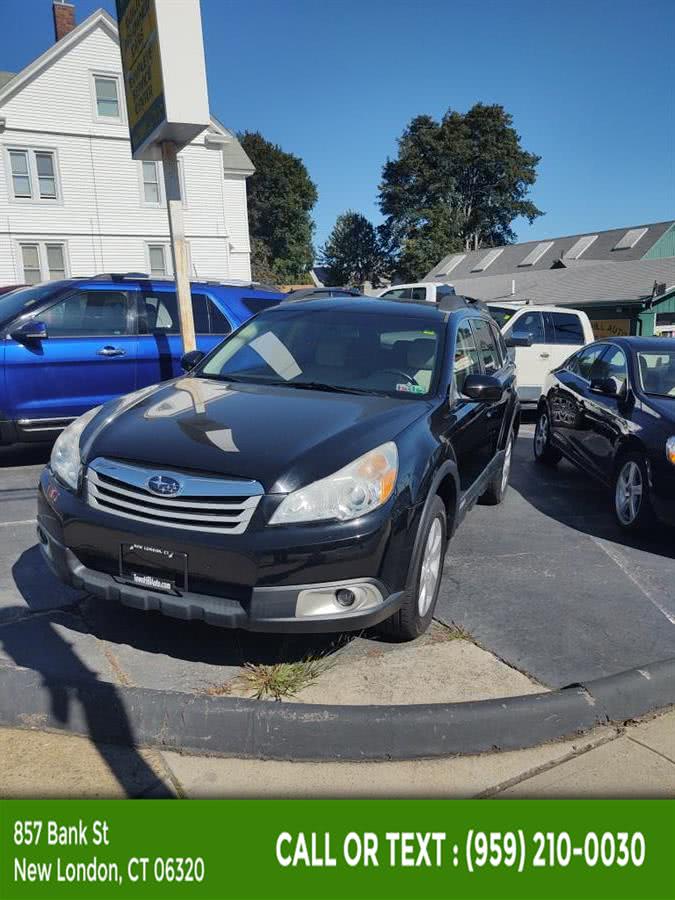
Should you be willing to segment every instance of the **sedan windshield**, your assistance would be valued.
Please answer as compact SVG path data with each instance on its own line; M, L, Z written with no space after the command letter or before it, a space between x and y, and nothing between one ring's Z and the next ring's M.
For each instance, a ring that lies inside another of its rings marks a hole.
M675 397L675 350L669 349L661 351L638 352L637 356L642 387L645 393L654 395Z
M424 317L402 316L383 316L379 314L326 309L303 309L298 307L262 313L220 346L194 373L198 376L237 382L273 384L323 391L378 394L405 398L427 396L435 386L440 355L441 325Z

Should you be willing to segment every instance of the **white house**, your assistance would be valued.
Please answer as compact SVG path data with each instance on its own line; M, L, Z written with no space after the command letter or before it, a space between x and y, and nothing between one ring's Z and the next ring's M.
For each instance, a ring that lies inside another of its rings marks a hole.
M126 117L121 63L116 22L102 9L75 27L73 5L56 0L53 5L56 43L19 73L0 73L0 285L107 272L144 272L171 275L168 222L160 162L132 161ZM193 279L251 279L245 179L255 170L235 136L213 118L209 129L179 153L185 224ZM211 132L228 137L227 143L208 141Z

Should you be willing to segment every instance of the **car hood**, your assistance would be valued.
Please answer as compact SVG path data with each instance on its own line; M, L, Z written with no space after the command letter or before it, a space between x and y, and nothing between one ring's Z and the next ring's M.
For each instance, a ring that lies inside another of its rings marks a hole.
M81 442L83 463L101 456L143 464L150 468L187 469L257 480L268 493L286 493L336 471L370 449L393 439L416 420L430 414L432 402L365 395L351 395L264 385L233 384L185 376L106 405L85 429Z

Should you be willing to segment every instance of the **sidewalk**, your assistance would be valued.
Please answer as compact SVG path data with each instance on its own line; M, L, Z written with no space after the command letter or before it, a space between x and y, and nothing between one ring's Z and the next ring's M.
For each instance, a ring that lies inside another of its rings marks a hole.
M389 763L302 763L193 757L176 753L96 745L86 739L65 734L0 729L0 797L18 797L308 797L675 797L675 709L662 715L620 729L604 727L576 739L520 751L444 759Z

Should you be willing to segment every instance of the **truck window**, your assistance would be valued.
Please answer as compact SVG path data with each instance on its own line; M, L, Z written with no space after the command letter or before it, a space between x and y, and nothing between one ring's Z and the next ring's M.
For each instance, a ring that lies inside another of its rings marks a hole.
M551 342L556 344L577 345L585 345L585 340L583 328L579 315L572 313L566 313L550 312L547 315L552 326L553 333Z

